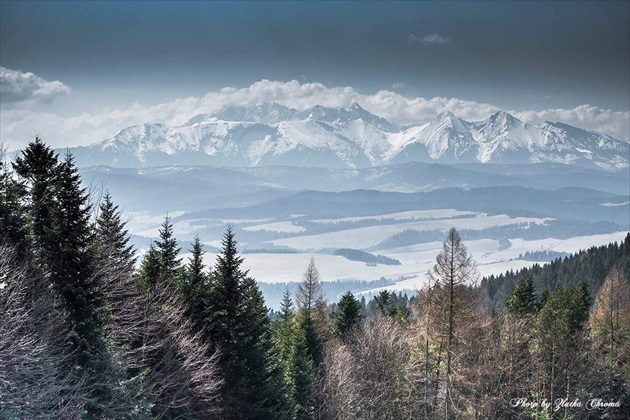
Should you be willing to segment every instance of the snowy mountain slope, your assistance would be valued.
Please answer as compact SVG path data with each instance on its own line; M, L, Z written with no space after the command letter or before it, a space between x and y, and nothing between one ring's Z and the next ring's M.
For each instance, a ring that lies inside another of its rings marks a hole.
M126 128L94 145L72 149L80 164L86 166L103 164L121 167L143 167L165 165L182 165L260 166L281 165L332 168L360 168L410 162L467 163L503 163L507 164L549 162L571 164L608 170L628 169L630 160L630 144L609 136L559 123L546 122L538 126L532 126L501 110L484 121L467 122L447 112L425 124L402 129L354 104L350 107L335 109L317 106L301 112L272 102L252 107L228 107L212 114L199 114L178 128L159 124L145 124Z

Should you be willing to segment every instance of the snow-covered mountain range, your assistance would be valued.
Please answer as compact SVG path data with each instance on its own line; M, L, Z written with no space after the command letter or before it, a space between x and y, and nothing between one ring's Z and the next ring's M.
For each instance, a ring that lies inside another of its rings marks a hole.
M483 121L467 122L447 111L426 124L408 127L399 127L355 104L349 107L336 109L317 106L301 112L275 103L249 107L228 107L214 113L197 115L181 126L175 127L159 124L144 124L126 128L96 144L72 149L81 166L102 165L125 167L146 167L166 165L181 165L259 166L280 165L333 168L359 168L409 162L472 163L523 163L554 162L613 170L621 170L630 166L630 143L610 136L556 122L546 122L538 126L529 125L502 110Z

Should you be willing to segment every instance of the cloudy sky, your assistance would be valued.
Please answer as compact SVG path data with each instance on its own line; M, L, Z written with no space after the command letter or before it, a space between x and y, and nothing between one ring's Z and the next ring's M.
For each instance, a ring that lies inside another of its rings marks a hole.
M560 121L627 139L630 135L630 2L513 2L293 3L37 2L0 1L0 139L11 149L22 147L37 134L57 147L92 143L129 125L154 122L178 125L198 113L209 112L228 104L256 104L271 100L300 109L315 105L344 106L356 101L367 109L400 124L422 124L445 110L469 120L482 119L501 108L528 122Z

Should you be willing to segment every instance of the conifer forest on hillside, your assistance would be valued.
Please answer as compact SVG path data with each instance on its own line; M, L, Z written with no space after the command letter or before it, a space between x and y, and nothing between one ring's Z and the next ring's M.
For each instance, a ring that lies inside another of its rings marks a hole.
M295 293L285 292L280 309L269 309L255 280L245 269L235 233L227 224L214 265L206 266L201 238L182 251L168 215L146 254L137 256L114 195L97 195L83 185L73 154L60 155L38 138L26 146L12 162L3 158L0 170L0 419L393 419L630 419L630 233L623 242L592 248L539 265L495 276L480 277L475 262L455 228L447 232L429 275L429 285L411 295L384 290L369 300L346 292L337 301L325 300L316 260L312 258Z

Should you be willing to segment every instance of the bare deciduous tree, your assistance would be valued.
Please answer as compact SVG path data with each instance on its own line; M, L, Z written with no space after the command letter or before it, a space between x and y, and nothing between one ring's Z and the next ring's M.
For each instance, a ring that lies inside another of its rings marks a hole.
M440 388L436 391L435 396L441 395L444 402L444 412L445 418L449 418L453 402L452 388L453 378L453 363L457 355L457 350L462 340L462 335L476 308L477 302L473 301L470 287L475 285L477 277L476 265L462 242L458 232L453 228L449 232L442 248L436 259L436 263L428 274L432 285L432 304L431 321L434 325L439 343L438 348L436 383ZM444 356L444 375L443 382L439 380L442 358Z
M74 354L68 344L68 327L64 320L64 314L57 312L53 299L46 289L37 272L29 268L25 263L18 261L14 252L10 246L0 244L0 418L39 418L43 416L62 419L80 419L83 415L83 404L89 392L85 387L85 381L81 374L70 369Z
M311 310L315 309L317 301L323 301L323 296L322 287L320 281L320 277L313 258L312 257L306 271L304 274L302 282L299 284L296 297L299 309L304 309L310 312Z

